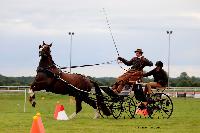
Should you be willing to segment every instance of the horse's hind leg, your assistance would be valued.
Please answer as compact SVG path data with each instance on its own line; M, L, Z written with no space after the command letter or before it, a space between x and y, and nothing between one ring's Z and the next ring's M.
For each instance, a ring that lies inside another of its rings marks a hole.
M96 102L92 99L87 96L88 97L84 97L83 101L91 106L95 109L97 109Z
M87 95L85 95L83 101L88 104L94 108L95 115L94 115L93 119L96 119L100 117L100 115L97 109L97 106L95 100L94 100Z

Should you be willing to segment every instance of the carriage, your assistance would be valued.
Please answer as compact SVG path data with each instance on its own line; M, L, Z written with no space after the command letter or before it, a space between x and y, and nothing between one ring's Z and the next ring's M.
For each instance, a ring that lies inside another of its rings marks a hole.
M126 85L121 93L117 94L116 94L110 89L102 88L105 93L104 94L104 101L106 101L106 106L109 108L112 115L115 119L125 116L123 117L127 116L130 118L142 118L142 117L146 118L167 119L172 115L173 109L173 103L171 99L168 95L164 93L165 87L160 93L159 90L161 89L155 89L156 93L155 91L150 97L147 97L143 92L143 83L139 83L137 82L133 84L131 83ZM99 110L102 117L107 118L103 113ZM144 102L148 103L145 105L142 103Z
M147 97L143 92L142 83L138 82L130 82L126 84L122 92L118 94L114 93L109 87L99 87L97 83L91 80L87 77L83 75L79 74L74 74L66 73L62 72L62 71L58 65L56 65L52 59L50 48L52 44L48 45L43 42L43 45L39 45L39 53L41 57L37 70L37 74L30 88L30 96L29 100L34 108L36 104L35 99L35 95L34 91L39 91L44 89L48 92L65 95L67 94L75 97L76 103L76 112L69 116L71 118L75 117L77 113L81 111L82 107L81 103L84 101L95 109L96 113L94 118L99 117L99 113L103 118L108 118L112 116L117 119L123 116L122 114L126 114L130 118L142 117L149 118L168 118L172 115L173 109L173 105L172 101L168 95L162 92L158 92L154 93L151 97ZM95 93L90 93L92 86L95 88Z

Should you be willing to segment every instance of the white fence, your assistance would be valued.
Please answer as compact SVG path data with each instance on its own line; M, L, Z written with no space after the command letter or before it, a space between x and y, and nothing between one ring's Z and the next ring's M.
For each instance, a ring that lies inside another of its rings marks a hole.
M6 93L13 92L23 92L24 94L24 112L26 112L26 105L27 93L27 89L31 86L0 86L0 93L1 93L5 92L3 93L8 92Z
M196 98L200 98L200 87L170 87L170 89L167 89L165 92L169 95L175 97L189 97Z
M183 92L188 93L200 93L200 87L169 87L169 89L166 89L165 92L170 92L185 93ZM30 86L0 86L0 92L24 92L25 88L26 90L30 88ZM108 87L106 86L99 86L102 87Z
M22 90L30 88L30 86L0 86L0 91L4 90L5 91L9 91L7 92L11 91L10 92L13 90L17 91L18 89L19 91Z
M166 89L165 92L167 94L170 96L175 97L187 97L200 98L200 87L170 87L170 89ZM24 112L26 112L26 103L28 88L29 90L30 86L0 86L0 93L18 92L23 92L24 94Z

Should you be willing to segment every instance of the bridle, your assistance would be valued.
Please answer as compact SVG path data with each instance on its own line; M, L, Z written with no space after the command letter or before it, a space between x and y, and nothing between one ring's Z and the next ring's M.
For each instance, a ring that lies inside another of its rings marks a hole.
M41 81L37 81L37 79L33 82L37 84L48 83L48 77L51 78L57 78L61 76L62 72L60 68L56 66L59 66L57 65L56 65L52 59L51 55L50 52L51 54L50 47L52 45L48 45L43 42L43 45L40 45L39 48L39 56L41 56L41 58L47 58L45 59L50 61L50 65L46 66L39 65L37 68L36 73L37 71L37 75L38 73L42 73L46 74L47 78L46 79ZM49 49L49 51L43 51L45 47L48 47ZM54 72L53 68L54 69L58 69L55 71L58 71L58 73Z

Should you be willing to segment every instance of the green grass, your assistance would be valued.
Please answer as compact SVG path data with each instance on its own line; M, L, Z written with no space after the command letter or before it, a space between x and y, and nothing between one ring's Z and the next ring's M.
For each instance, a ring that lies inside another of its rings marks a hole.
M77 117L71 120L67 121L58 121L53 119L53 115L55 107L57 101L64 105L66 113L69 115L75 110L74 104L69 102L70 101L68 96L59 95L55 95L50 93L42 93L36 94L37 108L32 108L28 101L26 107L26 113L23 112L24 100L24 93L0 93L0 133L26 133L30 132L31 124L32 126L33 117L37 112L41 113L42 120L46 131L46 133L63 133L67 132L74 133L127 133L139 132L158 133L195 133L200 132L200 99L196 99L190 98L185 99L177 98L173 99L174 107L174 111L172 115L169 119L151 119L147 118L128 119L129 118L123 119L123 118L115 120L114 118L108 119L92 119L93 115L93 109L89 105L83 104L83 111L79 113Z

